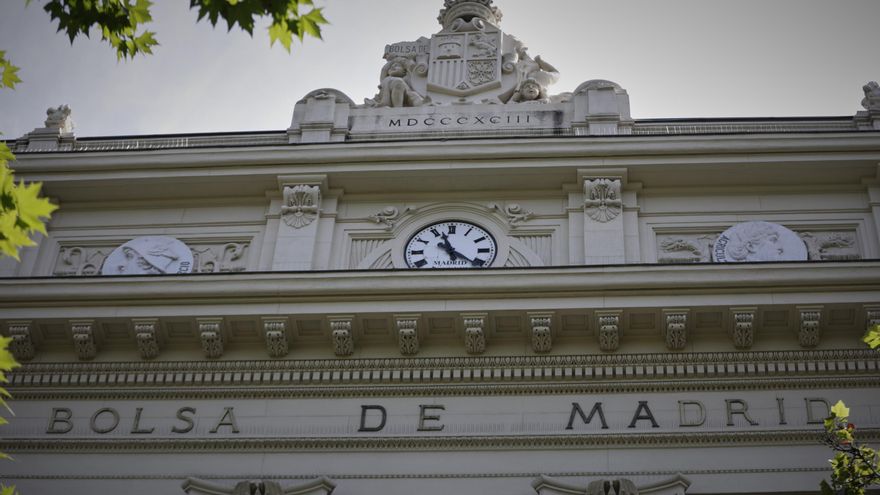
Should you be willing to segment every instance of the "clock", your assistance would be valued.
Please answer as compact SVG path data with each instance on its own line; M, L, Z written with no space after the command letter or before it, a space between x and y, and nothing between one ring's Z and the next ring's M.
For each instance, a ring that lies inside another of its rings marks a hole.
M471 223L462 221L444 221L429 225L414 234L407 243L404 255L407 265L411 268L427 268L450 269L479 268L489 267L495 259L497 248L496 240L483 228Z

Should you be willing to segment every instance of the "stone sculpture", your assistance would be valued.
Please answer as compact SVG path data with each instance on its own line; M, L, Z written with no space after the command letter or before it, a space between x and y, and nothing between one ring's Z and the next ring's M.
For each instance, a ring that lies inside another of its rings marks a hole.
M792 231L779 225L767 222L755 221L736 225L723 233L714 244L713 257L715 262L756 262L779 261L806 261L808 257L807 249L803 241Z
M871 81L863 87L863 89L865 96L861 103L864 108L870 112L880 112L880 85L875 81Z
M377 107L417 107L428 103L430 99L420 94L413 87L410 79L416 65L415 61L408 57L398 56L390 59L382 69L380 77L379 92L374 98L365 100L366 106Z
M67 105L62 105L57 107L47 109L47 118L44 123L45 127L49 129L58 129L63 133L73 133L73 123L70 117L71 113L71 108Z
M517 85L509 103L549 103L548 87L559 80L559 73L557 69L542 59L540 55L532 59L528 53L528 48L521 44L516 53L515 71L517 75Z
M149 275L190 273L194 267L192 251L185 244L174 238L157 236L148 236L134 239L115 249L105 260L101 273L105 275Z

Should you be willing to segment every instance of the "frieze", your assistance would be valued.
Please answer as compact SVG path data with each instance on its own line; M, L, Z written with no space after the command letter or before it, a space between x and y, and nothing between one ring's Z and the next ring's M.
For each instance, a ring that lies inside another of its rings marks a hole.
M228 241L215 243L193 242L186 242L193 255L193 273L241 272L246 270L250 243L245 241ZM101 270L105 261L110 254L121 242L103 244L98 246L82 245L62 245L58 254L52 274L56 276L92 276L101 275Z
M0 441L0 450L11 453L80 451L113 453L130 452L226 452L265 451L304 452L319 450L330 451L439 451L482 450L490 448L526 450L561 449L606 449L610 447L644 446L649 447L710 447L714 446L782 444L787 445L816 445L818 429L790 431L706 433L645 433L637 435L543 435L509 436L409 437L343 438L308 438L286 439L253 438L237 439L140 439L118 438L96 439L4 440ZM880 440L880 429L860 429L860 437L867 441Z

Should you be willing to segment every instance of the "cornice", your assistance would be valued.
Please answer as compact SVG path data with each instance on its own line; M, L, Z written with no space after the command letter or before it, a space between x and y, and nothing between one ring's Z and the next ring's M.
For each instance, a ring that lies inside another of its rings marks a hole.
M59 438L32 440L22 439L0 441L0 450L12 453L86 452L93 453L174 453L270 452L359 451L364 452L387 451L449 451L507 449L521 450L560 449L574 449L583 450L617 448L674 447L712 447L736 445L793 445L818 444L821 440L821 429L795 430L754 432L694 433L666 433L567 435L404 437L382 437L292 438L288 439L266 438L182 439L111 439ZM880 429L860 429L860 436L865 442L880 438Z
M249 303L294 301L299 302L332 301L336 302L392 299L396 300L481 299L520 297L535 299L617 295L621 296L660 295L667 297L701 294L740 294L740 306L752 297L756 303L765 303L767 295L783 293L832 295L864 293L864 301L853 295L850 302L874 303L880 296L880 261L828 262L676 265L631 265L588 267L563 267L536 269L502 269L439 271L428 278L418 271L404 270L212 274L169 276L0 279L0 308L17 308L87 304L91 306L138 304L144 306L234 303L237 309Z
M224 167L228 175L236 167L245 167L248 174L268 173L272 170L260 168L276 166L276 171L290 173L293 166L297 173L308 173L308 166L318 166L321 172L350 170L358 165L378 162L402 164L406 168L415 163L438 163L437 158L442 156L442 167L447 170L450 162L490 160L507 160L505 167L518 167L521 162L534 166L533 160L618 156L756 154L846 152L865 152L880 156L880 133L865 132L832 133L755 134L678 136L631 136L572 138L526 138L356 142L320 145L178 149L90 152L22 153L16 163L16 171L23 174L110 171L149 171L151 175L162 175L171 170L211 167Z

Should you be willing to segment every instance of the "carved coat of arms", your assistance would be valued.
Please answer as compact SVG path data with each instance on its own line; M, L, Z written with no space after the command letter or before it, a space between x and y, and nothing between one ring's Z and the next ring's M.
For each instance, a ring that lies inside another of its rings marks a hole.
M458 96L468 96L501 86L502 46L502 32L493 28L468 32L457 32L453 33L443 32L432 37L428 77L428 90Z

